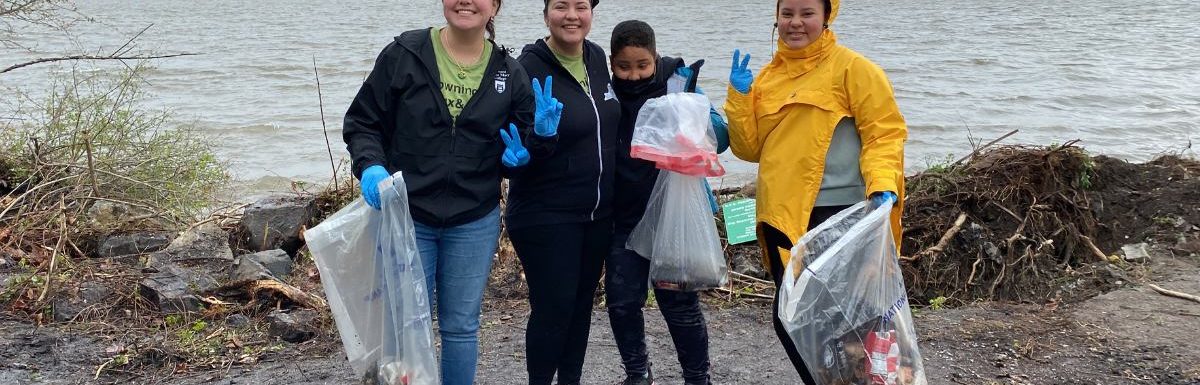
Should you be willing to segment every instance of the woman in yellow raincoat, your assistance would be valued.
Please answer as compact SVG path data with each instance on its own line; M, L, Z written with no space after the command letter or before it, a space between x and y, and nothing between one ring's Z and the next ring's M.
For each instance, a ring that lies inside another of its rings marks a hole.
M835 34L828 28L838 14L840 0L777 0L776 25L779 31L778 51L757 77L748 69L749 55L744 58L735 50L725 110L729 120L730 148L738 158L760 164L757 185L757 216L759 241L765 260L778 287L794 240L842 209L866 199L879 204L889 201L897 202L891 216L894 235L899 246L901 205L904 188L903 145L907 135L906 124L898 109L889 80L879 67L861 55L837 43ZM775 329L792 362L806 383L814 383L776 314Z

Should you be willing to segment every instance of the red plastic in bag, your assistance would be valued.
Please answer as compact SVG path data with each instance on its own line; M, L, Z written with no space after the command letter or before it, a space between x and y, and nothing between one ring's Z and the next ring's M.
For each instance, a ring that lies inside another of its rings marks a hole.
M655 162L657 168L691 176L706 177L722 176L726 172L717 158L715 137L709 116L709 100L703 95L692 93L671 93L664 96L648 100L639 111L631 144L631 157Z
M868 333L864 341L864 345L867 349L865 366L869 372L868 375L872 385L895 385L898 376L899 346L896 339L896 334L894 330Z

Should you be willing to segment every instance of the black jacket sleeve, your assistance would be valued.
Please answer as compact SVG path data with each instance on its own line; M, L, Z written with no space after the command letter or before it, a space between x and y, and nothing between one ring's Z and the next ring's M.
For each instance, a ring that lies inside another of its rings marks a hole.
M363 83L345 115L343 123L343 139L347 144L347 148L352 160L352 170L355 176L361 178L362 171L373 165L382 165L386 167L386 155L384 150L385 130L392 114L393 99L391 89L392 78L395 71L395 56L401 50L394 41L380 53L371 72Z

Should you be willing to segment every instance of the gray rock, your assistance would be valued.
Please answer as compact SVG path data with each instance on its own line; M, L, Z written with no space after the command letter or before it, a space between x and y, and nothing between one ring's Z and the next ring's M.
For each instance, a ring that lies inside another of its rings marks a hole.
M123 204L106 201L96 201L92 206L88 208L87 215L90 225L97 228L111 228L120 223L129 216L129 207Z
M214 224L209 224L181 233L166 249L150 254L146 264L149 268L159 270L165 266L174 265L187 268L211 277L225 277L230 273L233 262L233 254L229 242L228 233Z
M68 322L74 320L78 315L84 311L87 306L81 301L64 298L60 298L53 301L52 306L54 322Z
M93 304L100 303L108 299L113 295L114 290L101 282L85 282L80 285L80 296L86 303Z
M269 329L270 334L288 342L297 343L303 342L313 338L316 334L316 328L317 312L309 309L296 309L289 312L284 312L280 310L275 310L266 317L270 324Z
M292 270L293 261L286 251L279 249L274 249L251 254L244 255L239 257L240 258L251 260L260 264L266 268L275 278L283 279L290 275Z
M1146 243L1139 243L1137 244L1130 244L1122 246L1121 252L1122 251L1124 259L1129 262L1135 262L1139 263L1148 261L1150 258Z
M86 282L80 285L78 297L66 297L57 299L52 302L53 317L56 322L68 322L73 320L80 314L89 308L93 306L101 304L106 300L110 298L113 293L112 289L101 283L97 282Z
M274 249L281 249L293 256L302 245L301 230L310 224L316 212L315 197L278 196L262 199L245 209L241 224L241 228L246 237L247 249L254 251L262 251Z
M139 293L149 301L156 304L163 313L176 313L195 312L200 310L203 304L199 295L218 287L217 282L209 275L173 264L167 264L158 268L157 272L148 274L139 285Z
M98 248L97 256L103 258L108 258L127 255L149 253L158 251L167 247L171 242L171 234L164 232L141 232L139 233L121 234L109 236L102 239Z
M228 326L236 328L240 328L249 325L251 320L246 316L241 314L233 314L226 317L225 321Z
M268 269L260 263L252 259L242 256L235 261L232 272L230 276L229 282L242 282L269 279L276 279Z

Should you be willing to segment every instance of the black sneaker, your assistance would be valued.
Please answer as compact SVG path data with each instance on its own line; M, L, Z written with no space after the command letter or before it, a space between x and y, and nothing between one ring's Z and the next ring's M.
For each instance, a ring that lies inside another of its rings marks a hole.
M643 375L629 375L622 383L622 385L654 385L654 383L652 375L649 372Z

